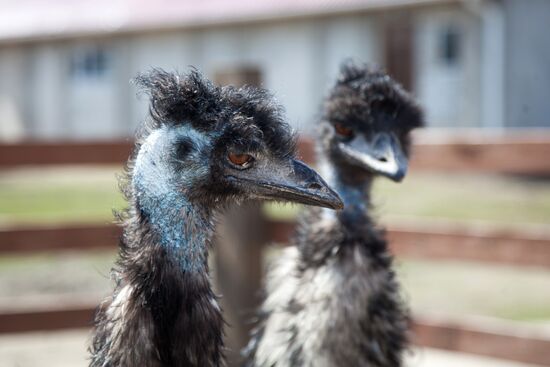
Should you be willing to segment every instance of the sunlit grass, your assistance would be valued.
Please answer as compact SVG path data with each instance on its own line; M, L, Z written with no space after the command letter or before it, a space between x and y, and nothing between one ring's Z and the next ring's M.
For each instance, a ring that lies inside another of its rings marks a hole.
M470 176L449 174L425 175L411 175L401 184L395 184L385 180L377 180L373 196L375 210L383 216L413 216L439 218L444 218L452 220L478 220L495 222L504 224L509 223L527 223L550 224L550 181L521 178L475 175Z
M381 220L406 217L427 219L434 218L463 221L485 221L503 225L511 223L550 224L550 181L539 181L520 178L473 175L438 175L418 174L409 176L402 183L397 184L385 179L378 179L375 183L372 196L373 214ZM266 206L266 211L269 215L280 219L294 217L300 210L299 206L274 204Z
M522 179L518 178L474 175L445 175L413 174L406 178L402 184L396 184L385 179L377 179L373 192L373 212L382 219L396 217L442 218L453 220L480 220L501 223L529 223L546 224L550 223L550 181ZM57 168L44 171L36 170L0 174L0 223L17 222L111 221L112 217L112 210L123 208L125 203L118 189L116 174L121 169L117 167L95 167L90 168ZM300 206L292 205L273 204L266 206L266 211L270 216L278 218L290 218L300 211Z
M0 309L39 304L45 300L56 304L60 303L59 297L70 301L87 300L91 302L96 302L113 288L110 278L110 271L114 264L115 251L100 251L36 253L32 254L0 256Z
M29 223L76 222L103 222L112 220L112 209L122 209L125 204L122 196L118 189L117 180L115 176L117 169L111 168L79 168L77 169L58 169L44 171L18 172L10 174L4 174L0 176L0 223Z
M458 315L463 314L489 316L521 321L550 321L550 292L545 291L550 289L550 271L540 268L514 267L481 263L456 262L450 261L404 260L398 261L396 267L403 286L404 292L413 309L419 312L432 312Z

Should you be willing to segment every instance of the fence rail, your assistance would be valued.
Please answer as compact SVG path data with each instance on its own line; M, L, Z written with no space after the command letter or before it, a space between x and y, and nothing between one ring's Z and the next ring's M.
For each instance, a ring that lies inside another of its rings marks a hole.
M519 133L491 136L482 135L472 139L471 135L459 134L427 134L431 136L421 135L414 147L414 153L411 164L412 171L429 170L465 172L502 173L532 175L550 175L550 134L550 132L535 134L531 133ZM29 141L15 144L0 144L0 168L10 168L27 165L110 164L120 164L126 160L132 149L132 142L126 141L76 143L72 142L60 142L50 143ZM301 158L309 163L315 159L313 142L308 139L300 139L299 148Z
M30 253L39 251L66 250L85 250L107 248L114 248L117 243L121 233L120 228L114 225L88 224L79 224L81 225L57 226L35 226L29 227L25 226L10 228L0 229L0 254Z
M502 264L536 266L550 268L550 233L528 230L513 230L497 228L473 229L466 226L428 224L424 221L422 225L418 223L413 225L395 224L388 225L387 234L392 251L397 256L416 258L476 261ZM285 243L293 230L294 224L288 221L273 221L269 223L270 237L273 241Z
M423 225L417 224L411 225L395 224L388 226L387 233L392 250L398 256L415 258L464 260L515 265L536 266L550 268L550 236L547 232L503 229L470 229L464 226L428 225L425 221ZM0 229L0 254L33 252L40 251L66 250L114 249L121 234L120 228L114 225L88 224L70 226L28 227ZM294 221L268 220L265 227L269 229L268 237L272 242L286 243L294 228Z
M0 314L0 334L39 331L50 331L77 328L91 327L94 314L97 304L90 305L70 306L65 305L55 308L47 308L28 310L3 310Z
M0 144L0 168L11 168L23 166L42 165L69 165L92 164L120 164L126 161L132 149L132 144L128 141L96 142L30 142L25 142L10 144Z
M514 323L509 323L498 321L478 319L473 322L469 322L462 318L458 320L449 317L421 315L415 315L412 325L413 339L415 345L458 352L468 353L544 366L550 366L550 336L548 332L523 326L519 327Z
M550 175L550 161L546 157L550 157L550 133L546 131L531 132L525 131L519 131L495 135L484 133L478 130L473 130L469 132L443 133L433 133L419 134L414 147L411 170L429 170L449 172L502 173L509 174L532 175Z

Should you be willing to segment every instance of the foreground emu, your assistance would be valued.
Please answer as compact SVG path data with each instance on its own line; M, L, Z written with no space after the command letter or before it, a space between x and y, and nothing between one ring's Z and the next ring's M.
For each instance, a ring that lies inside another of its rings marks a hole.
M346 366L393 367L401 365L402 352L406 347L408 314L399 297L399 288L392 269L392 260L382 233L375 226L369 214L370 191L373 177L382 175L399 182L406 173L410 130L422 124L421 110L404 90L384 73L349 64L343 66L341 73L325 104L320 148L325 162L328 180L338 191L345 203L345 209L339 213L322 210L309 210L302 216L298 231L293 241L294 246L285 250L268 275L267 296L261 310L261 321L246 351L249 366L274 367L306 366L311 367Z
M249 88L219 88L204 79L196 71L184 76L157 70L138 78L138 82L151 96L151 117L138 137L134 153L128 164L125 191L130 206L123 218L124 233L120 245L120 257L114 273L116 284L114 295L104 302L96 317L96 326L91 350L93 367L142 367L195 366L206 367L223 365L223 322L220 308L209 281L207 257L213 230L213 215L229 203L250 199L273 199L341 209L342 202L315 172L294 158L294 140L288 125L283 121L278 108L265 91Z

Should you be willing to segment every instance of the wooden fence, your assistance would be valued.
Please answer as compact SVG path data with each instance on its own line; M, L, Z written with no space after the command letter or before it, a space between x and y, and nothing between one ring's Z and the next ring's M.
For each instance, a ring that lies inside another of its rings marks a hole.
M523 133L492 135L477 133L451 135L447 134L437 134L433 136L420 135L420 143L415 144L413 158L411 164L411 171L427 170L432 171L475 172L538 175L550 176L550 133ZM114 142L89 142L85 143L65 142L46 143L42 142L26 142L14 144L0 144L0 169L14 167L34 165L114 164L119 164L126 160L133 144L127 140ZM302 140L299 145L301 158L311 163L315 158L312 140Z
M435 225L422 221L412 224L390 224L386 229L393 252L398 256L433 259L453 259L515 265L544 267L550 270L550 231L489 229L483 228L477 229L462 225ZM103 248L114 249L121 232L120 228L114 225L88 224L71 225L21 226L0 229L0 254L29 253L40 251L63 250L84 251ZM268 232L267 237L269 241L285 243L295 227L292 221L266 219Z
M388 233L392 248L397 256L433 259L454 259L550 268L550 233L525 230L475 228L470 226L440 225L416 223L405 225L389 225ZM457 137L438 138L439 143L422 142L414 146L413 171L425 170L479 172L550 176L550 135L505 135L473 139ZM485 322L450 319L433 315L415 315L413 323L414 342L419 345L550 366L550 335L528 327L512 328ZM0 229L0 254L17 253L29 253L40 251L88 250L99 248L115 248L121 230L113 225L57 225L38 227L19 226ZM23 166L54 164L121 164L127 157L131 148L130 142L98 143L28 143L0 146L0 168L7 169ZM56 308L48 307L26 310L0 310L0 333L8 333L39 330L51 330L89 326L96 304L64 304ZM265 219L266 240L285 243L293 228L292 222ZM311 142L303 140L300 144L301 157L307 161L312 161L314 156Z

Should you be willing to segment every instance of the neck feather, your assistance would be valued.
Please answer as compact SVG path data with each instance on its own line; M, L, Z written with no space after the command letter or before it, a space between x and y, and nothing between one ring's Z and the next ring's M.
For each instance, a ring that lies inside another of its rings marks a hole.
M123 248L121 297L115 297L114 309L124 310L128 315L121 327L121 335L135 335L137 339L126 338L121 342L128 351L119 360L140 362L119 365L164 366L199 366L216 367L222 364L223 356L223 318L209 280L207 258L212 229L209 211L191 203L180 194L177 199L169 195L155 198L155 205L150 205L154 198L143 196L136 199L135 216L126 228Z

